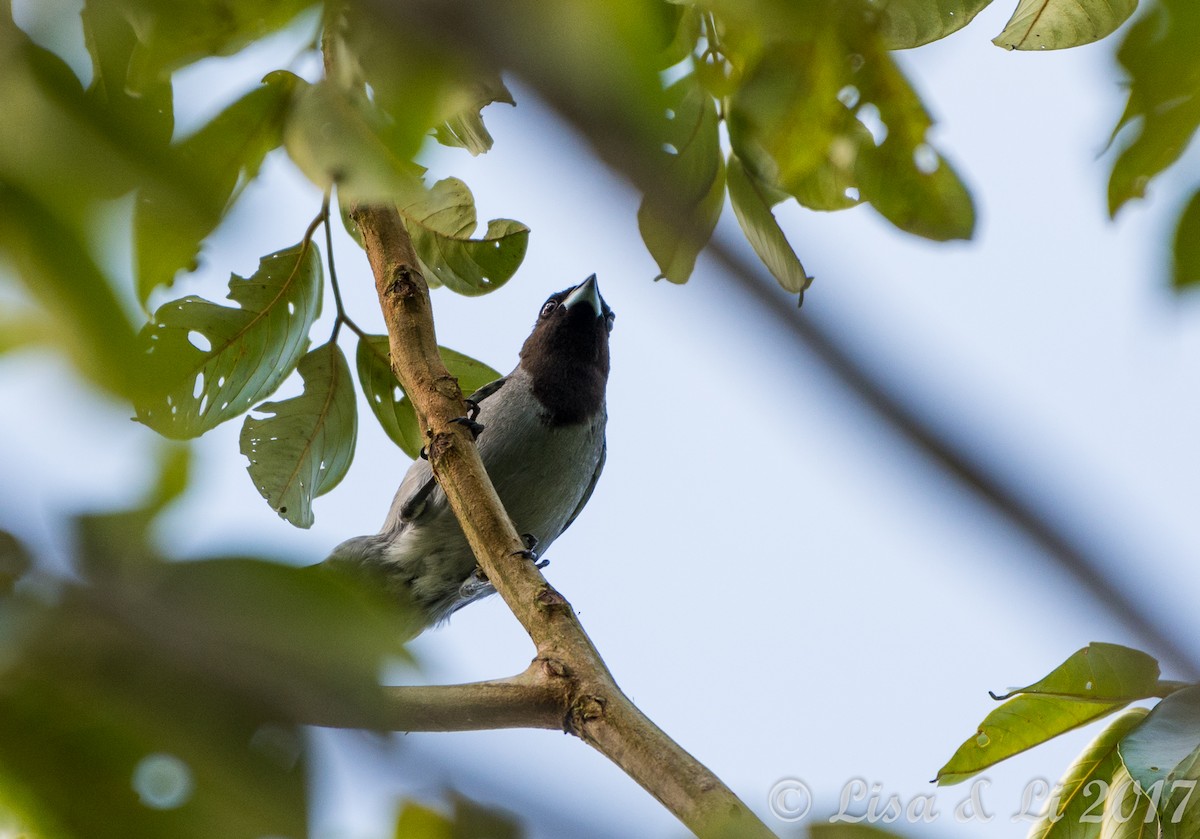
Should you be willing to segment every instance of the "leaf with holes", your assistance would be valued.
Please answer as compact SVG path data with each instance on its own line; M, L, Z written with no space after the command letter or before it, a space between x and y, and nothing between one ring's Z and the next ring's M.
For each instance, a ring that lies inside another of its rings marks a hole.
M258 271L250 278L231 276L228 298L238 303L238 307L222 306L192 295L163 304L140 334L157 391L137 404L137 419L167 437L178 439L193 438L238 415L271 394L295 367L308 344L308 331L320 311L322 275L319 253L313 243L301 243L262 258Z
M658 171L662 174L652 190L648 190L638 210L638 225L643 239L665 278L676 283L686 282L693 270L698 253L708 242L724 205L725 187L725 170L718 132L719 121L714 101L693 75L688 75L671 85L666 92L669 108L663 129L663 147Z
M1138 0L1021 0L1002 33L992 40L995 45L1011 50L1040 50L1069 48L1097 41L1116 30L1136 9Z
M466 148L473 156L488 152L493 144L493 139L483 122L481 110L492 103L515 105L515 101L498 74L491 74L463 83L456 91L448 93L444 98L449 115L435 130L436 139L445 146Z
M304 392L295 398L261 404L254 411L273 415L264 418L246 417L240 439L241 451L250 461L248 470L256 488L281 517L298 527L309 528L313 522L312 502L314 498L333 489L345 476L353 457L357 428L356 404L348 365L337 343L330 342L309 352L300 360L299 371L304 383Z
M356 359L359 380L373 412L390 439L412 458L417 458L424 441L412 403L403 392L390 367L388 337L384 335L369 335L359 340ZM462 393L469 395L483 386L501 377L499 373L484 363L445 347L439 347L440 357L450 373L458 379Z
M736 217L754 251L783 288L792 293L801 294L812 282L773 214L767 191L745 168L737 156L731 153L727 167L727 181L730 198Z
M490 221L485 235L479 239L470 238L478 223L473 196L464 182L454 177L439 181L421 197L400 207L425 273L456 293L471 296L485 294L500 287L511 278L523 260L528 245L529 227L519 222L503 218Z

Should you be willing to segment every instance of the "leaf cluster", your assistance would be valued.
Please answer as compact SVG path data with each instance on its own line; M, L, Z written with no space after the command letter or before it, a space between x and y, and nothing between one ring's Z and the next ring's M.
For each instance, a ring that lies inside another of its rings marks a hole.
M985 717L976 733L967 739L937 774L937 783L954 785L1001 761L1070 730L1117 713L1134 701L1163 697L1151 710L1137 706L1121 713L1088 745L1056 786L1039 821L1031 828L1030 839L1126 836L1190 837L1200 833L1200 806L1191 795L1200 777L1200 685L1161 681L1157 660L1142 652L1115 644L1091 643L1039 681L994 698L1004 703Z

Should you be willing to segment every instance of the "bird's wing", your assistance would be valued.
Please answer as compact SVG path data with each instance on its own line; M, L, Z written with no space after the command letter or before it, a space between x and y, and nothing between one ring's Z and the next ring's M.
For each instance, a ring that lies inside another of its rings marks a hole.
M483 386L466 398L477 404L481 403L483 400L497 392L505 383L509 377L505 376Z
M605 464L607 449L606 438L602 443L600 454L594 473L589 483L578 504L564 525L561 532L565 532L582 511L593 493Z
M427 503L437 486L432 469L426 460L418 460L410 467L397 491L391 510L397 517L393 524L398 524L415 521L420 518L427 508ZM502 377L485 385L477 390L468 398L478 405L501 389L508 377ZM393 517L389 514L389 524Z

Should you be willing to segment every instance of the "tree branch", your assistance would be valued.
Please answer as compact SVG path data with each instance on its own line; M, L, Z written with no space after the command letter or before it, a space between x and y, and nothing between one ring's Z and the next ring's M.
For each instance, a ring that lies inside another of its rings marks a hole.
M561 730L565 712L562 695L548 678L544 662L535 659L526 671L507 679L453 685L384 687L385 697L381 717L373 716L369 719L356 714L346 714L343 706L306 712L300 717L305 724L337 728L372 728L383 726L391 730L407 732L435 732L491 730L507 728L521 728Z
M567 602L522 555L525 546L512 525L484 469L468 429L450 421L466 413L457 381L446 371L438 353L428 289L400 215L395 207L355 204L349 212L362 233L388 331L392 368L415 408L428 437L428 456L434 472L484 572L536 644L541 671L556 697L563 727L611 759L699 836L771 837L772 833L720 779L661 731L622 693ZM519 716L490 682L487 688L464 686L397 694L398 713L429 714L432 701L455 699L491 718L515 722ZM466 709L441 717L445 724L463 724Z

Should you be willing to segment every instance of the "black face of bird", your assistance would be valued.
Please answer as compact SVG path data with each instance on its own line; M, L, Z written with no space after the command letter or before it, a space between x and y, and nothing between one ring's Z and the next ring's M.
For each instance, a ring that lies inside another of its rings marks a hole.
M551 295L542 306L533 330L520 351L521 365L532 377L535 394L552 416L554 424L570 424L582 421L594 413L603 402L609 369L609 338L615 315L600 295L596 279L593 275L579 285Z
M522 348L521 355L523 360L532 355L554 356L562 363L602 364L606 374L608 366L608 336L612 329L615 315L600 295L596 279L594 274L582 283L551 295L542 306L533 331Z

